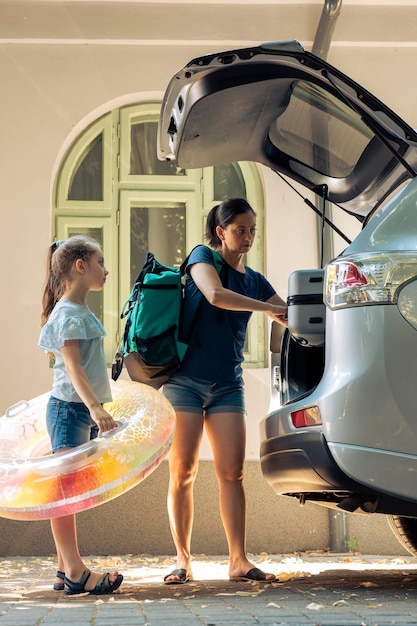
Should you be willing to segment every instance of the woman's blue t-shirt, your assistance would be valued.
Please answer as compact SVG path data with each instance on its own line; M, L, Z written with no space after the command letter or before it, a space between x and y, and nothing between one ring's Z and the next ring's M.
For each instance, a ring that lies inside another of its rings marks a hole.
M177 374L214 383L233 383L242 381L242 369L241 364L244 358L243 353L248 322L252 312L240 311L230 311L212 306L200 292L189 274L190 267L198 262L208 263L214 266L212 251L206 246L201 245L194 249L188 258L184 306L186 311L195 309L201 299L198 310L191 327L181 329L183 336L188 336L188 348ZM221 270L220 277L224 286L233 291L260 301L268 301L276 292L263 275L246 266L244 275L225 263L225 267Z

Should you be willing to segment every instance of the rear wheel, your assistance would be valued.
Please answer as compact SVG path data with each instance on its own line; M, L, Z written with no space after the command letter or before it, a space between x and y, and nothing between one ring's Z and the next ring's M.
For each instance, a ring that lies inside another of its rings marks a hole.
M389 525L397 539L400 543L412 556L417 557L417 519L393 515L388 515L387 517Z

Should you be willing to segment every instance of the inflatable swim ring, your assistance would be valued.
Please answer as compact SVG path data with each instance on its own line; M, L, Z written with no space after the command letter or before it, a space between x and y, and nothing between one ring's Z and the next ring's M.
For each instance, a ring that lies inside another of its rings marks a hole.
M39 396L29 402L23 401L9 408L0 421L0 517L21 520L41 520L79 512L106 502L122 494L138 484L158 466L169 451L175 431L175 411L162 393L138 382L120 380L115 383L111 381L113 402L103 405L119 424L118 428L76 448L55 454L51 453L50 442L46 427L45 412L50 393Z

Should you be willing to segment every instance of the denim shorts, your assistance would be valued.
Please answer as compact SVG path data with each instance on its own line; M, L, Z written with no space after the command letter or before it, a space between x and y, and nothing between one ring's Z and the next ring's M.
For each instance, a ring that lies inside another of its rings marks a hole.
M182 376L174 376L163 386L163 392L166 397L171 403L176 411L201 414L202 412L207 415L215 413L227 413L231 412L236 413L246 414L245 400L244 395L244 386L240 383L232 384L214 383Z
M52 451L56 451L65 448L73 448L83 444L97 437L99 431L98 427L91 417L88 408L82 403L64 401L51 396L48 402L46 410L46 424L51 441Z

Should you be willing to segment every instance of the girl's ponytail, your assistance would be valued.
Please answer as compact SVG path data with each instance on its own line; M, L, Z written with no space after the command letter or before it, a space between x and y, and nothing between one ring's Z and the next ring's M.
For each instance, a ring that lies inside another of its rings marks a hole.
M59 242L55 242L49 247L46 262L46 277L42 297L42 302L41 325L42 326L46 323L55 305L59 299L62 290L52 268L52 258L54 253L62 242L60 240Z

